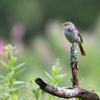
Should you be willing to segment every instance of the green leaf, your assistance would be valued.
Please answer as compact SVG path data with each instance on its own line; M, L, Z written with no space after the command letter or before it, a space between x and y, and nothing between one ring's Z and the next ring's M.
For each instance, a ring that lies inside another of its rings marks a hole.
M0 78L4 79L5 77L1 75L0 74Z
M53 85L55 85L62 80L62 77L58 79L53 82Z
M13 100L18 100L18 96L16 95L14 95L13 98Z
M61 67L60 67L56 70L57 72L61 70Z
M12 79L12 75L11 77L10 75L9 80L10 85L13 85L14 80Z
M9 45L7 45L3 48L9 52Z
M16 70L24 65L26 63L22 63L14 67L14 70Z
M38 87L33 87L33 90L31 90L35 93L38 89L40 89L39 85Z
M57 69L57 66L56 65L52 66L56 69Z
M26 82L22 81L14 81L13 85L14 83L14 85L17 84L24 84Z
M10 62L8 63L11 65L13 65L17 59L16 57L12 57Z
M39 92L40 94L39 90L40 92L40 88L39 88L35 90L35 96L38 100L39 97Z
M19 89L18 88L14 90L13 93L14 94L18 94L19 93Z
M53 66L52 68L53 76L56 77L57 75L56 68Z
M1 61L1 63L6 69L7 70L10 72L10 66L5 62L1 60L0 63Z
M46 77L45 80L46 82L50 83L50 82Z
M19 51L17 50L10 56L12 57Z
M25 70L25 68L17 72L12 76L14 77L18 75L18 74Z
M76 98L76 100L79 100L79 98Z
M53 80L52 76L48 73L45 71L46 75L52 80Z
M59 59L57 59L56 64L57 68L60 64L60 63Z
M62 77L66 76L66 74L62 74L60 75L59 75L55 78L64 78Z
M6 83L5 82L4 87L7 87L9 85Z
M7 55L1 52L0 52L4 58L5 57L7 59L8 59Z

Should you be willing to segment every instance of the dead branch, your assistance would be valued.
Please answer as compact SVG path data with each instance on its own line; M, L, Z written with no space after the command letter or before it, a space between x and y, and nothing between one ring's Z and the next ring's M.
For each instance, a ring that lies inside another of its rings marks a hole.
M77 79L77 74L78 66L77 68L78 64L78 60L77 55L78 57L78 51L76 51L76 48L77 44L73 43L71 47L71 49L70 56L71 54L70 60L70 64L72 71L72 79L71 80L73 84L73 88L75 86L79 87L78 78Z
M35 81L40 87L42 90L53 95L63 98L73 98L77 97L84 100L99 100L99 98L97 94L93 92L88 91L80 87L73 87L69 89L66 89L54 86L48 83L40 78L36 78Z
M97 94L93 92L89 91L86 90L80 87L78 81L77 74L78 66L77 68L78 64L78 60L77 55L78 57L78 51L74 50L76 49L76 45L77 44L73 43L71 49L70 56L71 54L70 63L70 64L72 72L72 77L71 81L73 84L74 85L70 88L66 89L54 86L48 83L40 78L36 78L35 81L40 87L42 90L53 95L63 98L76 98L76 97L82 100L99 100L99 98Z

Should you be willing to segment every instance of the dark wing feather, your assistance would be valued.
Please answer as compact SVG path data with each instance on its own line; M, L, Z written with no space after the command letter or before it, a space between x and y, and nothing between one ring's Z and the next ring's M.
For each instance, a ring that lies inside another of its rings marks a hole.
M77 29L76 28L75 26L75 30L77 30L78 34L79 38L80 36L81 43L83 43L83 40L81 35Z
M80 37L82 44L83 42L83 40L81 35L78 31L78 36Z

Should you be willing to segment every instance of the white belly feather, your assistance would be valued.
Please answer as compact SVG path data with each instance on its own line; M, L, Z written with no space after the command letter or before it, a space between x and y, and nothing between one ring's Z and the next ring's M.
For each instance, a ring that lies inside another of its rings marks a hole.
M72 32L67 31L66 31L65 35L69 42L73 43L76 42L80 42L80 39L78 35L77 36L77 31L73 31L75 32L71 31Z

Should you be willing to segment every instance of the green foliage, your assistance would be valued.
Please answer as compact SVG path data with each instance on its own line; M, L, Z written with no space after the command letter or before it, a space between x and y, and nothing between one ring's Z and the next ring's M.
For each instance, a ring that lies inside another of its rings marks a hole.
M4 52L6 53L1 53L3 57L4 56L7 60L7 62L0 60L2 61L0 61L3 66L8 72L9 73L5 76L0 75L0 77L2 80L1 79L2 85L0 87L0 96L1 94L0 100L8 100L6 99L14 100L18 100L18 96L19 90L21 87L25 86L25 96L20 97L19 100L44 100L48 99L49 100L53 100L57 98L57 97L50 95L49 95L43 91L38 87L34 87L32 83L32 81L30 81L30 84L28 84L22 81L18 81L15 79L15 75L16 76L23 71L24 71L24 69L18 70L18 69L22 67L25 63L22 63L15 66L16 65L14 65L17 60L17 57L13 56L15 55L17 51L15 51L15 47L13 47L9 44L10 45L6 45L6 47L4 47L6 51ZM47 76L52 80L48 82L52 84L56 86L58 85L58 84L62 79L65 75L65 74L58 75L58 73L61 69L61 67L59 67L59 61L58 59L56 63L52 68L52 77L49 73L45 72ZM19 85L20 83L20 86L15 88L15 85ZM33 90L33 94L32 92Z
M17 61L17 57L13 56L15 55L17 51L15 51L15 47L13 47L9 44L10 45L6 45L6 47L4 47L6 51L4 52L6 53L2 53L1 51L2 56L6 58L7 60L7 62L0 60L2 61L0 61L3 66L8 72L9 73L5 76L0 75L0 77L2 80L1 79L2 85L0 87L0 97L1 95L0 100L9 100L7 99L13 100L17 100L18 98L19 88L22 87L23 87L24 82L22 81L17 81L14 77L16 76L24 70L25 69L22 69L18 71L15 70L18 69L24 65L24 63L20 64L21 65L14 66L15 62ZM15 85L20 85L20 87L15 88Z
M52 68L52 72L53 76L52 77L49 73L45 72L48 77L50 78L51 82L50 81L46 79L47 81L53 85L57 86L57 84L61 81L64 76L66 76L66 74L57 75L58 73L61 69L61 67L59 67L59 60L58 58L56 63Z
M56 63L52 68L52 76L47 72L45 72L48 77L50 80L50 82L47 78L46 80L47 82L55 86L57 86L59 82L63 79L64 76L66 76L66 74L62 74L58 75L58 73L61 69L61 67L59 67L59 59L57 59ZM56 100L58 98L59 100L59 98L51 95L48 95L47 98L49 100ZM46 95L47 95L47 94L46 93Z

